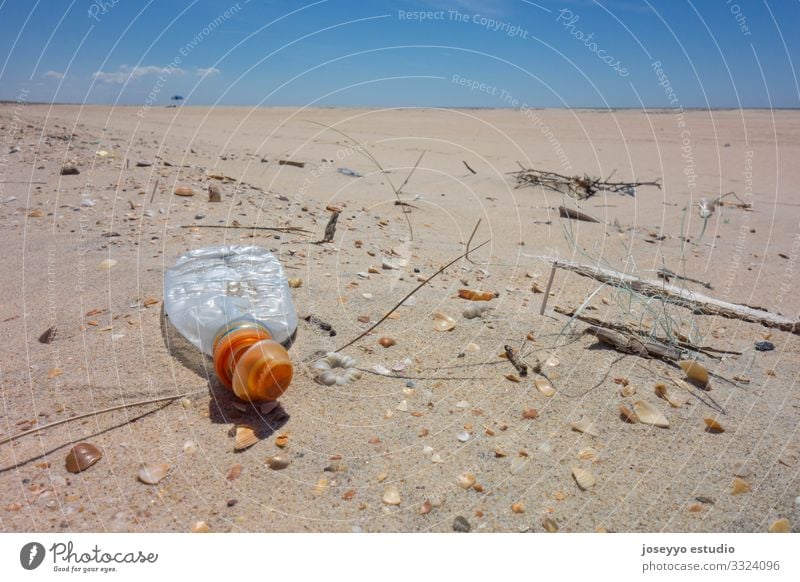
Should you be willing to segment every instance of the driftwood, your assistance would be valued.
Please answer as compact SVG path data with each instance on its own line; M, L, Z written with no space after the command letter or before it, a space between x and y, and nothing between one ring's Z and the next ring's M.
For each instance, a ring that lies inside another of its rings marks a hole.
M769 328L774 328L800 335L800 321L790 319L768 311L743 305L726 302L665 283L647 281L631 275L608 269L565 261L556 260L552 263L557 267L614 286L628 288L644 296L662 298L691 309L698 314L717 316L756 323Z
M613 173L606 179L585 175L581 176L566 176L553 172L524 167L519 163L521 170L509 173L517 179L517 188L528 186L540 186L550 190L569 195L580 200L588 198L600 191L618 192L634 196L636 188L640 186L654 186L661 189L661 185L659 180L643 182L615 182L609 181Z
M558 207L560 217L565 218L582 221L594 223L600 223L601 221L587 214L580 211L568 208L563 206Z
M299 162L291 160L279 160L278 163L280 165L284 165L296 167L300 168L304 168L305 164L305 162Z
M658 342L641 338L629 333L625 333L601 327L591 326L584 332L596 336L600 342L607 345L620 352L639 356L656 358L668 361L673 363L681 359L681 349Z

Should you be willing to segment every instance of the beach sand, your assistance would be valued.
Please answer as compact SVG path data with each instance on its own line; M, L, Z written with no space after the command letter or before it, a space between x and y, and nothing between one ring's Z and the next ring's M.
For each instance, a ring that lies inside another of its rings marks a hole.
M559 269L543 317L539 312L550 270L549 257L603 265L653 280L662 265L713 286L684 283L687 289L730 302L755 305L797 320L800 240L800 113L787 111L589 111L165 108L7 104L0 107L0 218L3 255L0 310L0 439L35 426L121 404L191 392L186 399L104 413L0 445L0 531L189 531L200 520L212 531L451 532L459 515L477 532L545 532L545 517L563 532L764 532L781 517L800 529L800 455L797 335L734 319L696 315L686 308L670 307L671 331L716 349L743 352L720 360L700 356L714 376L707 391L678 387L682 372L667 363L612 351L552 308L577 309L592 294L584 315L636 327L642 311L626 307L630 294ZM291 290L299 316L313 315L335 328L335 337L302 319L291 351L296 377L277 411L266 416L237 402L214 378L211 364L164 320L162 272L187 250L217 244L255 244L273 250L302 286ZM635 197L602 192L577 204L600 224L560 219L556 207L577 202L556 192L516 187L517 162L526 167L627 181L660 179L664 188L640 187ZM478 220L472 246L491 241L432 280L370 334L345 350L365 371L360 380L344 386L324 387L313 381L313 361L353 340L440 267L462 254ZM499 355L508 343L532 365L539 360L557 392L548 398L535 388L533 372L516 383L506 378L516 370ZM668 418L669 428L621 421L618 406L648 401ZM67 473L64 457L76 442L92 442L104 458L80 474ZM460 288L497 292L483 318L465 319ZM703 228L696 202L733 191L753 208L737 208L728 196ZM229 430L240 424L254 425L262 440L237 453ZM171 471L155 486L136 479L142 463L167 463ZM335 127L356 139L389 173L383 174L344 137L311 121ZM689 401L675 409L653 391L660 382ZM342 209L333 243L320 244L331 210ZM582 491L572 476L573 467L590 471L597 484ZM307 228L312 235L203 225ZM399 187L424 150L424 156L403 190L401 207L388 181ZM435 311L456 320L450 332L434 331ZM582 415L592 420L597 436L571 430ZM205 188L211 181L222 187L222 203L209 203ZM270 469L265 460L280 453L289 459L286 469ZM707 433L703 418L716 418L725 432ZM651 299L649 323L663 313L661 301ZM75 163L81 174L59 175L64 163ZM193 197L174 196L176 185L194 188ZM774 351L755 351L755 341L773 341ZM737 473L750 490L732 494ZM57 327L52 343L38 341L51 325ZM399 493L399 504L384 503L386 491ZM278 164L279 159L306 162L303 168ZM341 175L336 168L350 168L364 177ZM378 344L383 336L397 340L389 349ZM620 395L624 380L636 394ZM403 371L374 374L374 366ZM382 269L384 258L399 269Z

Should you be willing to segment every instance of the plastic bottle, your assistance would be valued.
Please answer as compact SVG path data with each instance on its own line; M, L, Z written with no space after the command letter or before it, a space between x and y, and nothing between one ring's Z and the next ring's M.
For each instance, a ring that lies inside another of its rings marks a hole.
M165 274L164 290L166 312L171 322L187 340L213 358L215 370L220 381L239 398L246 401L278 400L292 380L293 368L286 348L291 342L297 327L297 317L282 266L272 254L260 247L231 245L202 248L183 254Z

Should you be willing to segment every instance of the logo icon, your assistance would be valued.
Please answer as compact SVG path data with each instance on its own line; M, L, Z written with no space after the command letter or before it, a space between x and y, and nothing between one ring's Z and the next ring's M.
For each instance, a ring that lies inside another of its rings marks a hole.
M30 542L23 546L20 552L20 562L23 568L27 570L33 570L40 566L45 557L45 549L43 545L37 542Z

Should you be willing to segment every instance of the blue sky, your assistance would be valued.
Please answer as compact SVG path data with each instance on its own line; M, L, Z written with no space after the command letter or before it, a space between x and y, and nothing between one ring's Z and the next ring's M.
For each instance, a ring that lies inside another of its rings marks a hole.
M580 107L800 107L800 91L796 66L800 66L800 0L495 0L410 0L382 1L322 0L311 3L263 0L188 0L184 1L84 0L0 0L0 99L12 100L165 105L175 93L184 96L188 104L291 106L315 104L321 106Z

